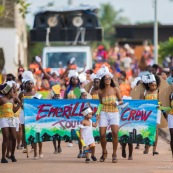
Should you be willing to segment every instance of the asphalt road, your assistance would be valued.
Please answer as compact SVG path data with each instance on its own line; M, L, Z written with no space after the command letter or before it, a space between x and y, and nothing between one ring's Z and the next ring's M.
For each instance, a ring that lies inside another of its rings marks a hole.
M171 156L170 146L163 139L159 138L158 149L160 154L157 156L152 156L152 148L150 148L150 153L146 155L143 154L143 150L144 146L142 144L138 150L134 149L133 156L133 160L124 159L121 155L121 148L119 144L118 149L118 163L112 163L111 157L112 153L112 144L108 143L107 147L108 151L108 157L104 163L99 161L101 154L101 148L100 144L96 144L96 156L99 160L96 162L85 163L85 159L77 159L78 149L78 145L74 142L74 147L67 147L67 143L62 142L62 153L58 154L54 154L54 151L52 142L45 142L43 145L43 151L44 157L37 160L33 160L33 152L29 152L29 158L26 158L26 154L22 154L22 150L16 150L16 154L17 162L13 164L10 160L8 164L0 164L0 173L52 173L56 172L63 173L79 173L77 172L86 173L93 173L91 172L98 173L116 173L114 172L123 173L155 173L168 172L173 173L173 162ZM2 134L0 137L0 143L2 140ZM1 145L0 147L0 156L1 154Z

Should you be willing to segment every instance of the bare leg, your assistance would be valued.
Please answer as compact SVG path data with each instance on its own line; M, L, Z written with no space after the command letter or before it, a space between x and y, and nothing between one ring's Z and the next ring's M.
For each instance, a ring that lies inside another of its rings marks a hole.
M173 157L173 128L171 128L169 129L170 133L170 137L171 141L170 139L170 145L172 153L172 159Z
M42 149L42 142L40 142L38 143L39 149L39 155L43 154Z
M91 156L95 156L95 146L90 148L91 150Z
M9 142L7 150L6 157L9 158L10 156L10 155L12 148L12 143L11 138L9 133Z
M122 146L122 157L125 158L126 158L126 147L127 143L123 143L121 144Z
M12 143L11 154L11 156L14 156L14 154L16 146L16 128L14 127L10 127L9 130L10 130L10 134Z
M37 157L37 143L33 143L32 145L34 149L34 157Z
M9 141L9 127L6 127L1 129L3 138L2 145L2 159L5 159L5 155L8 147Z
M53 139L54 150L56 151L56 139Z
M102 153L107 153L106 146L107 143L106 138L106 131L107 127L100 127L100 140L102 149Z
M19 131L15 133L17 133L17 148L20 148L20 144L22 137L22 131L21 124L19 124Z
M107 127L100 127L99 132L100 130L100 139L102 150L102 155L100 159L100 162L104 162L107 157L107 153L106 146L107 143L106 138L106 131Z
M149 145L145 145L145 148L143 153L146 154L148 154L149 150Z
M133 144L132 143L128 143L129 151L129 160L132 160L133 147Z
M156 129L156 136L155 145L153 147L153 152L156 152L156 150L158 139L158 126Z
M113 155L116 156L116 153L118 145L118 132L119 126L115 125L111 125L112 135L113 151Z
M25 128L24 124L21 124L22 128L22 143L25 149L26 149L26 145L25 136Z

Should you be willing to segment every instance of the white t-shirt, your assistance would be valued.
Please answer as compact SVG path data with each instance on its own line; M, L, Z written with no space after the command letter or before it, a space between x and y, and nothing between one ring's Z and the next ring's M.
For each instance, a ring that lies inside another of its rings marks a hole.
M125 68L129 68L132 62L132 59L129 57L125 57L123 61L124 65Z

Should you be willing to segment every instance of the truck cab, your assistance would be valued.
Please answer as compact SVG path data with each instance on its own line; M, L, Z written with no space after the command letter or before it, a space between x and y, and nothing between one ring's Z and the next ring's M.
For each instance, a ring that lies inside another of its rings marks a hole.
M53 71L62 68L66 68L68 64L72 58L76 58L75 59L74 63L77 65L77 70L83 70L83 69L86 65L86 69L92 69L92 60L91 51L89 46L59 46L57 47L45 47L43 50L42 60L44 69L45 68L51 68Z

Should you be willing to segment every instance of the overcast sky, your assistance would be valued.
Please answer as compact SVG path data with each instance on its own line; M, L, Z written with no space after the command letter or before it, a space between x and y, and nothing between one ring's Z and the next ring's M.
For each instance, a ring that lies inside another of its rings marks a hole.
M102 3L108 3L108 2L112 4L116 10L123 9L123 11L122 15L129 18L129 19L132 25L133 24L140 21L141 22L151 21L154 20L154 6L153 4L154 0L86 0L88 1L82 0L72 0L73 5L78 5L85 2L85 4L94 5L98 7ZM169 0L157 0L158 2L158 21L162 24L173 24L173 1ZM43 6L49 2L55 2L56 6L56 7L60 7L65 6L68 4L68 0L26 0L27 2L32 4L29 9L30 11L26 18L27 22L30 26L33 26L33 21L35 12L39 10L39 7Z

